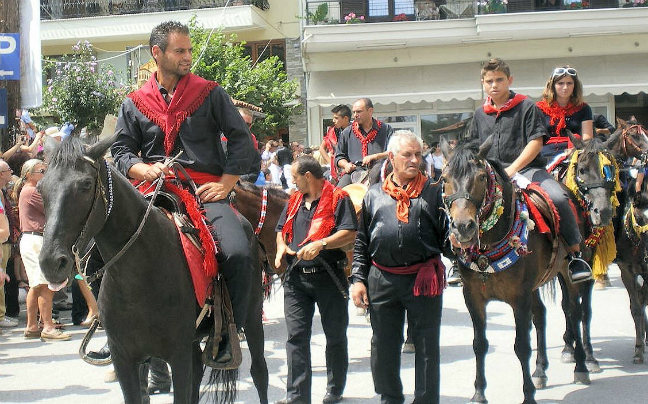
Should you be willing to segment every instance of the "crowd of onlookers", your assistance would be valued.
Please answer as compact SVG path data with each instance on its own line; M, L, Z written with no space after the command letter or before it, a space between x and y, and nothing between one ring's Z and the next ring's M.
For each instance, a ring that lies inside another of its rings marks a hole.
M42 242L45 220L43 203L36 186L47 170L45 155L48 148L71 134L74 126L67 124L62 127L51 127L41 130L31 119L27 111L17 111L16 118L18 133L10 147L0 155L0 239L2 243L0 273L0 330L19 326L20 303L24 301L27 307L27 323L23 334L26 339L40 339L44 341L68 340L71 336L62 331L65 326L58 321L59 310L71 310L74 325L89 326L93 318L98 315L96 299L83 279L73 282L72 289L73 301L70 305L66 291L55 292L49 289L40 269L38 258Z

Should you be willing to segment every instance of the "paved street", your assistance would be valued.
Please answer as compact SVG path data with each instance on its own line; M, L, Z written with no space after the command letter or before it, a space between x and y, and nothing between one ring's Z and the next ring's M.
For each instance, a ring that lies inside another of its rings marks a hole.
M591 374L591 386L576 386L572 384L573 364L561 364L560 357L564 319L558 303L548 302L548 352L550 361L548 388L536 394L537 402L642 404L646 402L646 386L648 382L648 364L632 365L634 331L627 294L621 282L618 268L614 265L610 271L612 286L603 291L595 291L592 328L594 350L603 370L601 374ZM118 403L123 401L118 383L103 383L107 368L94 367L81 361L77 353L84 329L72 325L66 328L74 337L68 342L44 343L38 340L24 340L21 335L25 320L23 311L19 328L4 331L0 336L0 403ZM451 287L445 291L441 341L442 371L441 394L443 403L466 403L472 395L475 370L472 348L472 327L459 287ZM493 303L489 305L488 332L490 350L487 359L487 397L491 403L504 404L521 402L523 398L519 363L513 351L514 333L512 312L509 307L500 303ZM347 388L344 395L346 403L379 402L373 388L369 364L370 326L363 317L355 316L355 308L351 307L351 324L348 331L350 364ZM283 317L282 290L276 290L274 296L266 304L266 314L271 323L266 325L266 353L270 374L269 400L284 398L286 368L284 344L286 332ZM312 346L313 358L313 403L320 402L325 392L324 338L317 316ZM253 403L258 401L248 370L247 351L240 384L239 403ZM407 403L412 401L414 384L413 355L403 353L402 374ZM154 396L152 403L172 403L172 395ZM102 346L106 336L101 331L92 343L95 348ZM62 321L70 323L69 312L63 312Z

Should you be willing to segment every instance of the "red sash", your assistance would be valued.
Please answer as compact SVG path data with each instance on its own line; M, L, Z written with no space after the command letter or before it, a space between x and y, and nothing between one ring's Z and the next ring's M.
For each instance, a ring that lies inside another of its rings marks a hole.
M335 226L335 221L334 212L339 201L346 196L348 196L347 192L334 186L329 182L325 180L321 195L317 207L310 225L307 237L298 245L301 246L310 241L319 240L329 235ZM293 225L295 217L303 200L304 195L300 192L295 192L291 196L288 202L288 206L286 216L286 221L281 232L288 243L292 242L293 236Z
M585 104L575 105L569 104L565 107L560 107L556 101L549 104L543 99L536 104L544 114L550 117L550 125L555 125L555 130L550 137L546 144L564 143L568 143L568 148L572 148L573 145L568 136L562 136L561 133L562 129L566 128L566 118L581 110ZM576 134L575 135L580 138L580 135Z
M501 108L497 109L493 104L492 100L490 96L488 96L483 106L484 112L488 114L496 113L498 117L500 113L511 109L523 101L527 96L520 94L515 94L514 97L509 99Z
M159 90L156 78L158 73L156 71L145 85L128 95L133 101L138 110L162 129L165 135L164 147L167 157L172 152L181 124L200 107L209 94L218 84L190 73L180 78L176 87L171 103L167 104Z
M382 126L382 121L375 120L377 128L372 126L371 130L368 132L366 138L362 133L359 126L358 122L354 121L352 125L352 131L361 143L362 147L362 158L366 157L368 154L368 144L374 140L377 135L378 131Z

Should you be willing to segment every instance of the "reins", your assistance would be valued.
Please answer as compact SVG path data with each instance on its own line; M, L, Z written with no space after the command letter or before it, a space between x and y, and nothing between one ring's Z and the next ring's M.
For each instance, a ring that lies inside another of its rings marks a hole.
M628 134L631 129L636 129L639 134L643 135L647 143L648 141L648 136L646 132L642 126L637 124L638 125L633 125L625 129L623 129L622 134L623 142L621 143L624 155L632 157L635 156L643 162L648 161L648 153L644 152L643 151L640 146L636 144ZM628 142L633 148L636 153L630 154L628 153L627 146Z

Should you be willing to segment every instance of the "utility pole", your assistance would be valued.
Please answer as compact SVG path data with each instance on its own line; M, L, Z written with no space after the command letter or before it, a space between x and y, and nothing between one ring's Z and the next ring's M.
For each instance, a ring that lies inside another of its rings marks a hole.
M8 108L7 121L8 128L1 129L1 137L2 151L6 150L12 146L15 139L11 138L11 132L10 128L16 126L15 115L15 111L20 108L20 82L16 80L0 80L0 88L7 88L7 104ZM20 33L20 0L0 0L0 33Z

